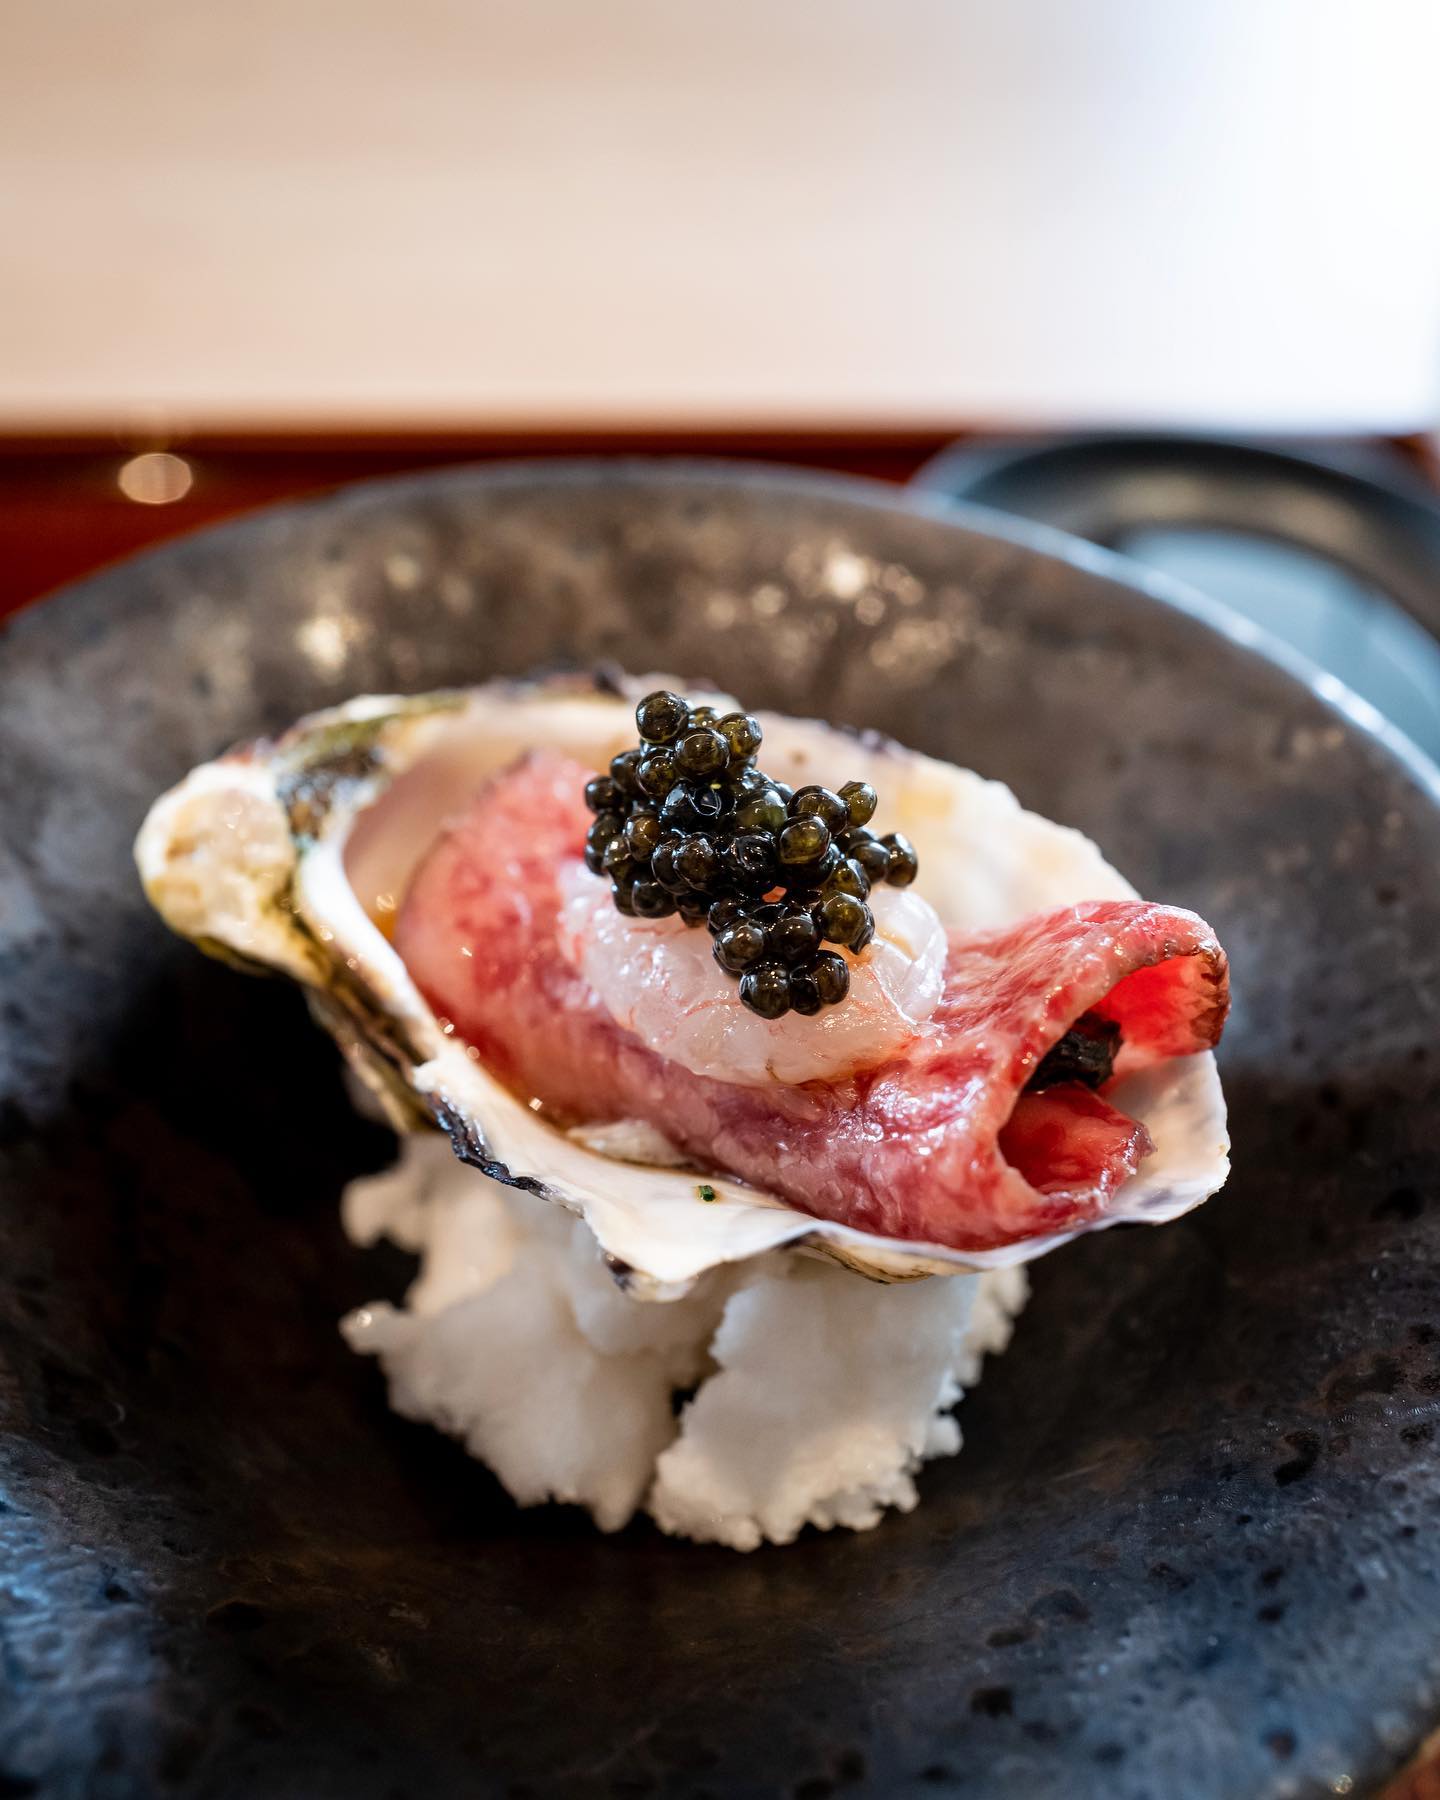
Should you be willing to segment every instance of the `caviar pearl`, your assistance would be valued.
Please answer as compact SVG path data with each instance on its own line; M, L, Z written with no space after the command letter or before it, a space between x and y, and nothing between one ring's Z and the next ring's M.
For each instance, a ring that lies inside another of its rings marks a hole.
M786 803L773 788L763 788L746 796L736 809L736 828L745 832L762 832L773 836L783 829L787 821Z
M741 761L755 754L763 740L763 733L758 721L751 716L741 713L731 713L723 716L717 721L716 728L726 740L732 758Z
M837 834L848 827L851 823L846 803L840 796L821 786L811 785L798 789L789 803L789 812L796 818L811 816L818 817L832 834Z
M605 850L603 857L603 865L606 871L617 879L623 879L633 874L634 860L627 848L623 836L617 836L610 841Z
M901 833L888 834L882 841L888 850L888 865L885 878L891 885L902 887L910 885L918 874L918 856L910 842Z
M658 749L643 758L636 767L634 778L639 791L650 798L661 799L672 790L681 776L674 751L667 749Z
M727 862L732 879L745 891L760 895L773 883L776 866L775 842L767 833L741 833L732 839L727 852Z
M650 879L639 879L633 884L632 901L635 913L638 917L654 919L668 916L676 910L675 897L657 882Z
M625 827L625 842L631 854L639 861L651 857L661 840L662 830L658 817L653 813L634 813Z
M724 771L729 761L729 748L724 737L717 731L709 728L690 731L680 739L675 755L679 769L685 776L701 779L711 779Z
M849 993L850 981L849 967L843 956L835 952L822 951L813 961L811 972L822 1002L827 1005L838 1004Z
M839 797L845 804L850 824L855 827L863 827L869 824L877 808L878 796L873 786L860 780L845 783L839 790Z
M860 863L852 858L842 857L840 863L824 880L824 890L827 894L831 892L842 892L850 894L861 900L867 899L871 890L871 883Z
M678 784L665 796L660 813L662 823L670 830L678 832L694 832L713 822L713 817L701 803L689 784Z
M587 782L584 792L587 806L597 814L613 811L623 805L625 798L624 792L612 778L607 776L598 776Z
M826 850L818 862L801 872L807 884L812 887L824 886L840 868L845 860L838 847L832 843Z
M786 964L804 963L818 948L820 935L815 921L807 912L789 914L772 925L765 934L776 957Z
M708 838L697 836L684 841L674 853L673 861L676 874L690 889L705 890L714 884L722 868L720 854Z
M841 847L845 855L858 864L872 884L885 879L890 865L890 853L888 848L867 831L856 830L845 834L841 841Z
M686 884L676 876L674 861L676 850L684 840L672 837L660 839L651 856L651 870L653 877L667 887L683 888Z
M611 778L624 795L628 796L637 792L635 774L643 754L638 748L621 753L612 759L609 766Z
M820 933L827 941L845 946L854 946L872 920L868 907L862 901L847 893L837 892L824 899L817 909L816 918Z
M780 834L778 840L778 852L781 863L791 867L814 866L831 846L830 831L818 817L806 816L792 821Z
M789 982L791 1009L803 1016L812 1016L821 1010L823 1002L813 970L810 966L791 969Z
M766 962L748 970L741 978L740 996L744 1004L760 1016L767 1019L778 1019L791 1009L790 976L780 963Z
M715 939L714 954L716 959L727 971L739 973L764 957L767 947L767 934L763 927L751 920L742 918L721 931Z
M727 897L714 902L709 909L707 924L712 934L717 935L746 914L744 904L738 899Z
M640 702L636 710L636 722L640 737L648 743L667 744L679 734L686 722L689 710L685 701L679 696L664 689L652 693Z

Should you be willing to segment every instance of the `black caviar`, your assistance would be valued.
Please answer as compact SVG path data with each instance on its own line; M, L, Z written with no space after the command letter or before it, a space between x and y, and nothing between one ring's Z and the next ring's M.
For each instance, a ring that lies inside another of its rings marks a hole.
M1123 1042L1120 1024L1095 1012L1088 1012L1080 1017L1070 1029L1041 1060L1027 1084L1027 1090L1037 1092L1064 1082L1078 1083L1097 1090L1112 1078L1115 1060Z
M843 1001L850 989L850 964L831 944L858 954L875 936L870 890L881 881L904 887L915 879L919 863L912 845L898 833L879 836L869 829L879 798L870 784L851 780L835 791L813 783L795 790L769 778L756 766L763 730L750 714L689 706L683 697L663 690L647 695L635 709L640 745L620 754L585 786L585 801L594 815L584 850L587 868L610 879L616 908L630 917L660 918L678 914L687 925L708 925L717 964L738 981L741 1000L761 1017L774 1020L793 1010L807 1016Z

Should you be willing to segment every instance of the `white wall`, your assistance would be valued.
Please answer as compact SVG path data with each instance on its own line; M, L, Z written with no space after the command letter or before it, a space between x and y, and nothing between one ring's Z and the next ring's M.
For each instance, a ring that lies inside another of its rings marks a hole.
M193 422L366 420L1139 420L1407 428L1440 418L1440 3L1410 0L543 0L0 0L0 424L99 420L154 406Z

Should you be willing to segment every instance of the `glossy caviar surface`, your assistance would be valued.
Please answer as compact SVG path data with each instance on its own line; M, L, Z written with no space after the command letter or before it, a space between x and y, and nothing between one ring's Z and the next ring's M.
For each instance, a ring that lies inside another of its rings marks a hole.
M1123 1039L1119 1023L1094 1012L1084 1013L1041 1061L1027 1084L1029 1091L1038 1091L1065 1082L1078 1082L1096 1091L1110 1080Z
M914 847L899 833L878 836L869 828L879 800L871 784L851 780L835 791L813 783L796 790L765 775L756 762L764 736L758 720L747 714L692 706L681 696L662 689L646 696L635 709L640 744L619 754L585 786L592 817L584 857L590 871L609 880L615 905L626 916L660 918L678 914L688 926L708 925L718 965L739 982L740 999L762 1018L777 1019L792 1011L808 1016L845 1000L850 984L849 966L833 945L859 954L875 936L869 896L876 883L909 886L919 869Z

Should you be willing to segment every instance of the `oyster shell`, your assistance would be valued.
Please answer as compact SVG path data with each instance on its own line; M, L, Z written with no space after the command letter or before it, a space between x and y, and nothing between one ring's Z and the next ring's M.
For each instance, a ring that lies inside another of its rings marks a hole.
M386 928L424 851L481 779L540 742L598 767L634 739L633 699L665 678L628 681L566 677L403 698L367 696L302 720L280 738L243 745L195 771L155 803L136 841L136 859L148 897L174 930L241 967L291 976L398 1130L442 1129L459 1157L497 1179L557 1201L584 1217L618 1278L640 1298L675 1298L708 1269L785 1246L818 1252L883 1282L996 1268L1030 1260L1066 1240L1073 1232L979 1253L880 1237L811 1216L731 1179L681 1165L655 1132L627 1121L563 1133L502 1087L432 1013L389 940ZM949 925L973 931L1075 901L1135 894L1083 835L1023 810L1007 788L875 736L763 713L766 768L795 785L844 770L880 789L883 827L906 832L921 854L920 888ZM1171 1220L1216 1191L1228 1172L1225 1108L1212 1055L1154 1066L1116 1086L1115 1102L1147 1125L1157 1147L1095 1226ZM728 710L729 696L702 695ZM700 699L696 685L670 681Z

